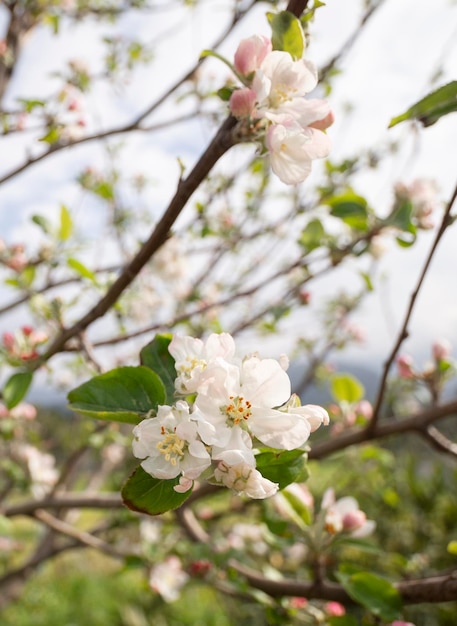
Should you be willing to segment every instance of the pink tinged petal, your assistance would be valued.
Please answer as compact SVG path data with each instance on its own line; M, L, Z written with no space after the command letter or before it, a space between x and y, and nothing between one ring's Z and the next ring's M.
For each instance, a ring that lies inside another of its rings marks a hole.
M193 480L190 479L183 476L181 476L179 480L179 483L173 487L174 490L179 493L184 493L188 491L192 488L193 484Z
M281 107L281 111L287 114L295 120L304 128L308 126L312 126L316 128L320 128L317 124L323 123L330 114L330 109L329 104L326 100L314 99L306 99L302 97L298 98L294 98L293 100Z
M241 41L234 56L234 68L241 74L246 75L255 71L260 65L265 57L272 49L272 45L270 40L263 36L255 35L247 39Z
M229 105L232 115L238 118L250 117L254 112L256 100L256 93L252 90L248 88L242 88L234 91L231 96L229 101Z
M308 139L306 146L306 150L308 155L311 159L324 158L328 156L331 148L331 142L328 136L320 130L308 127L303 131Z
M304 129L295 124L289 126L281 125L273 125L268 129L266 140L270 155L271 165L273 170L285 184L296 184L306 179L310 172L312 159L326 156L330 148L330 142L327 136L322 132L308 127Z
M273 51L265 57L260 67L263 74L271 80L271 92L287 93L291 96L305 95L314 89L317 83L317 70L313 63L302 59L294 61L288 52L281 51Z
M335 117L334 113L331 109L324 118L318 119L316 121L309 125L319 130L325 130L331 126L334 122L335 121Z

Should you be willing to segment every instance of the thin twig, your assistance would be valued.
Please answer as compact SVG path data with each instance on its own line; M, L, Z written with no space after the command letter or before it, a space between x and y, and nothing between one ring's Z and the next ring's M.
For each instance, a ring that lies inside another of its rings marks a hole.
M438 246L446 230L451 223L450 216L451 211L457 196L457 186L456 186L444 212L443 217L424 265L415 288L411 295L409 305L406 312L404 320L396 341L384 365L382 376L373 410L373 417L367 428L368 432L375 430L379 418L387 383L388 374L401 345L408 336L408 327L414 308L416 301Z

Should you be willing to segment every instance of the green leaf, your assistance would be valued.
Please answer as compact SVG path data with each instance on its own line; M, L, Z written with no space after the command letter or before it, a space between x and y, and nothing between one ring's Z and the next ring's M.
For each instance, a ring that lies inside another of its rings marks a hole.
M192 489L184 493L178 493L172 488L179 483L179 477L171 480L163 480L155 479L147 473L139 466L129 478L122 489L121 494L125 505L132 510L153 515L158 515L177 508L191 495Z
M357 402L363 398L365 393L365 389L358 379L350 374L345 373L343 374L337 374L332 376L330 386L331 384L331 392L334 398L339 402L345 402L352 403Z
M40 107L44 107L46 103L44 101L36 99L30 99L18 98L18 102L23 105L25 112L30 113L32 112L34 108Z
M18 280L19 284L24 288L29 288L31 287L36 275L36 266L31 265L24 268L20 274Z
M2 394L3 400L7 408L11 409L18 405L26 395L31 384L33 376L32 372L19 372L12 375L5 384Z
M368 217L367 202L365 198L356 194L349 188L345 193L336 196L327 201L326 204L331 207L330 214L340 219L352 228L363 231L367 229L368 225Z
M50 234L52 230L52 228L51 224L48 219L41 215L32 215L31 220L37 225L38 225L45 234Z
M121 367L95 377L76 388L68 393L69 408L79 413L100 419L137 424L152 410L156 410L158 406L165 404L166 397L164 385L159 377L147 367L140 366L138 367Z
M53 126L49 127L48 132L42 137L39 140L47 143L51 145L52 144L58 142L61 136L61 130L56 127Z
M368 572L358 572L351 575L341 572L337 572L336 576L351 598L365 607L378 617L385 621L392 621L401 618L402 603L400 594L394 586L387 580Z
M457 111L457 81L453 81L432 92L414 104L406 111L402 114L396 117L392 118L389 124L389 128L407 120L416 119L426 127L430 126L437 122L440 118L450 113Z
M324 227L319 219L312 219L306 226L302 232L298 241L298 242L308 253L326 243L326 233Z
M272 451L266 451L262 452L256 456L256 464L257 468L265 478L279 485L279 490L294 482L302 481L307 478L306 464L307 456L302 450L293 450L280 452Z
M58 238L62 241L66 241L71 235L73 230L73 224L70 212L66 206L62 204L60 210L60 225L58 234Z
M67 261L67 265L82 277L88 279L95 284L97 282L95 273L90 270L81 262L74 258L69 258Z
M294 493L285 489L281 494L290 506L292 519L301 527L305 526L309 526L312 522L312 517L310 509L304 504L303 500Z
M358 626L358 622L356 618L350 615L344 615L342 616L333 616L328 619L328 626Z
M299 19L292 13L287 11L283 11L276 14L272 13L267 13L267 18L272 29L272 45L274 50L281 50L290 53L294 59L301 59L305 48L305 40L303 30Z
M156 335L154 339L141 350L140 355L140 360L141 364L153 370L161 379L165 387L166 393L166 404L173 404L175 400L175 386L174 384L176 377L175 361L167 349L173 336L168 334Z

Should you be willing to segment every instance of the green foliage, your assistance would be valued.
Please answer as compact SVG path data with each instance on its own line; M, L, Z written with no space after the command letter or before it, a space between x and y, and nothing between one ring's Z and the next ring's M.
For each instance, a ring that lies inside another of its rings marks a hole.
M327 200L326 204L331 207L330 214L340 219L349 226L354 229L363 231L367 230L368 224L368 207L366 199L356 194L350 188L343 193Z
M281 50L289 53L295 59L300 59L303 55L305 47L305 42L303 30L299 19L291 13L287 11L282 11L276 14L272 13L267 13L267 17L272 30L272 45L274 50Z
M3 400L8 409L11 409L18 405L24 397L25 397L32 382L33 376L32 372L17 372L10 377L3 388L2 395Z
M299 244L304 248L306 252L310 252L326 244L327 236L324 227L319 219L315 218L315 219L310 220L302 232L298 241Z
M411 106L407 111L400 115L391 119L389 126L390 128L406 120L417 120L427 127L436 123L441 117L457 111L457 81L453 81L432 92Z
M174 382L176 378L175 362L168 349L172 336L168 334L156 335L153 340L142 349L140 353L140 360L141 364L153 370L161 379L165 387L166 393L166 404L173 405L175 398L174 396L175 390Z
M409 247L415 242L417 234L417 229L413 222L413 204L405 198L396 205L391 215L385 220L385 224L399 229L403 232L395 238L401 247Z
M124 504L132 510L152 515L158 515L168 511L179 507L190 495L192 491L191 489L184 493L178 493L172 488L179 483L179 477L171 480L161 480L154 478L147 473L139 466L129 478L122 489L122 496Z
M70 211L68 209L63 203L60 208L60 222L58 234L58 238L62 241L65 241L69 239L73 231L73 223Z
M160 378L147 367L140 366L138 367L121 367L97 376L74 389L68 394L69 408L79 413L100 419L137 424L152 411L156 411L158 406L164 404L166 397L165 387Z
M306 480L307 476L306 463L306 454L301 450L293 450L280 452L272 451L264 451L256 456L256 463L257 467L264 477L271 481L279 484L279 488L282 489L293 482Z
M401 618L401 614L402 604L400 595L394 586L387 580L368 572L358 572L352 575L341 572L337 572L336 576L352 599L366 607L375 615L386 621L391 621Z
M82 263L78 260L74 258L69 258L67 261L67 265L73 270L81 277L89 280L96 285L97 279L95 273L88 268Z
M339 402L344 402L353 403L357 402L363 398L365 393L363 385L353 375L345 373L347 374L337 374L331 377L330 385L332 396Z

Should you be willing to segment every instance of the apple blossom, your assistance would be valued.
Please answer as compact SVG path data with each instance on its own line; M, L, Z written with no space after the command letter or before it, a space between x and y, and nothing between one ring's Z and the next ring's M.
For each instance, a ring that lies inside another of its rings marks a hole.
M398 373L401 378L409 379L414 377L413 366L413 360L411 356L406 354L402 354L397 356L396 360L396 364L398 369Z
M341 603L334 601L330 601L325 604L324 609L328 616L342 616L346 614L346 612L345 608Z
M248 431L261 442L270 447L289 450L298 448L309 438L310 425L303 415L278 410L290 397L290 378L275 359L261 359L256 356L244 358L239 366L219 360L211 368L203 391L197 394L194 406L200 436L206 444L225 447L230 437L232 428L239 427Z
M309 176L313 159L325 157L329 153L330 143L328 137L321 131L309 127L304 129L294 121L283 124L274 124L267 130L266 143L269 151L271 166L276 175L286 184L296 184L303 181Z
M343 532L349 533L352 537L359 538L366 537L374 531L376 525L373 520L367 520L366 514L360 510L357 501L352 497L344 497L335 501L334 491L330 488L324 495L322 503L322 509L325 510L325 528L331 534L337 534Z
M267 54L272 51L272 46L271 42L267 37L259 35L254 35L246 39L241 40L235 53L234 58L234 67L241 75L248 75L257 70Z
M169 345L168 350L175 360L175 367L178 375L175 382L175 388L179 393L186 394L196 391L202 381L202 376L208 364L213 361L218 357L222 357L225 359L231 359L235 352L235 345L232 337L227 333L213 334L204 342L200 339L187 336L183 337L175 335Z
M237 89L232 93L229 101L229 105L232 115L238 118L244 118L252 115L255 109L256 95L252 89L245 87L246 88Z
M450 342L444 339L445 340L438 340L433 343L432 350L433 357L436 361L440 361L448 359L450 357L452 348Z
M172 602L178 599L181 589L189 579L189 575L182 569L182 565L180 560L177 556L171 555L164 561L154 566L150 572L149 583L152 590L160 594L165 602Z
M251 498L256 499L263 499L274 495L278 489L278 485L263 477L259 471L245 463L240 463L236 465L227 466L224 462L220 462L214 472L214 477L216 481L233 490L240 495L246 495Z
M139 423L133 430L134 439L133 444L133 452L136 457L144 459L141 465L146 472L157 479L173 479L182 473L185 478L191 480L197 478L211 463L210 457L204 445L197 437L197 427L190 417L188 404L180 400L175 407L165 406L159 406L156 417L146 419Z

